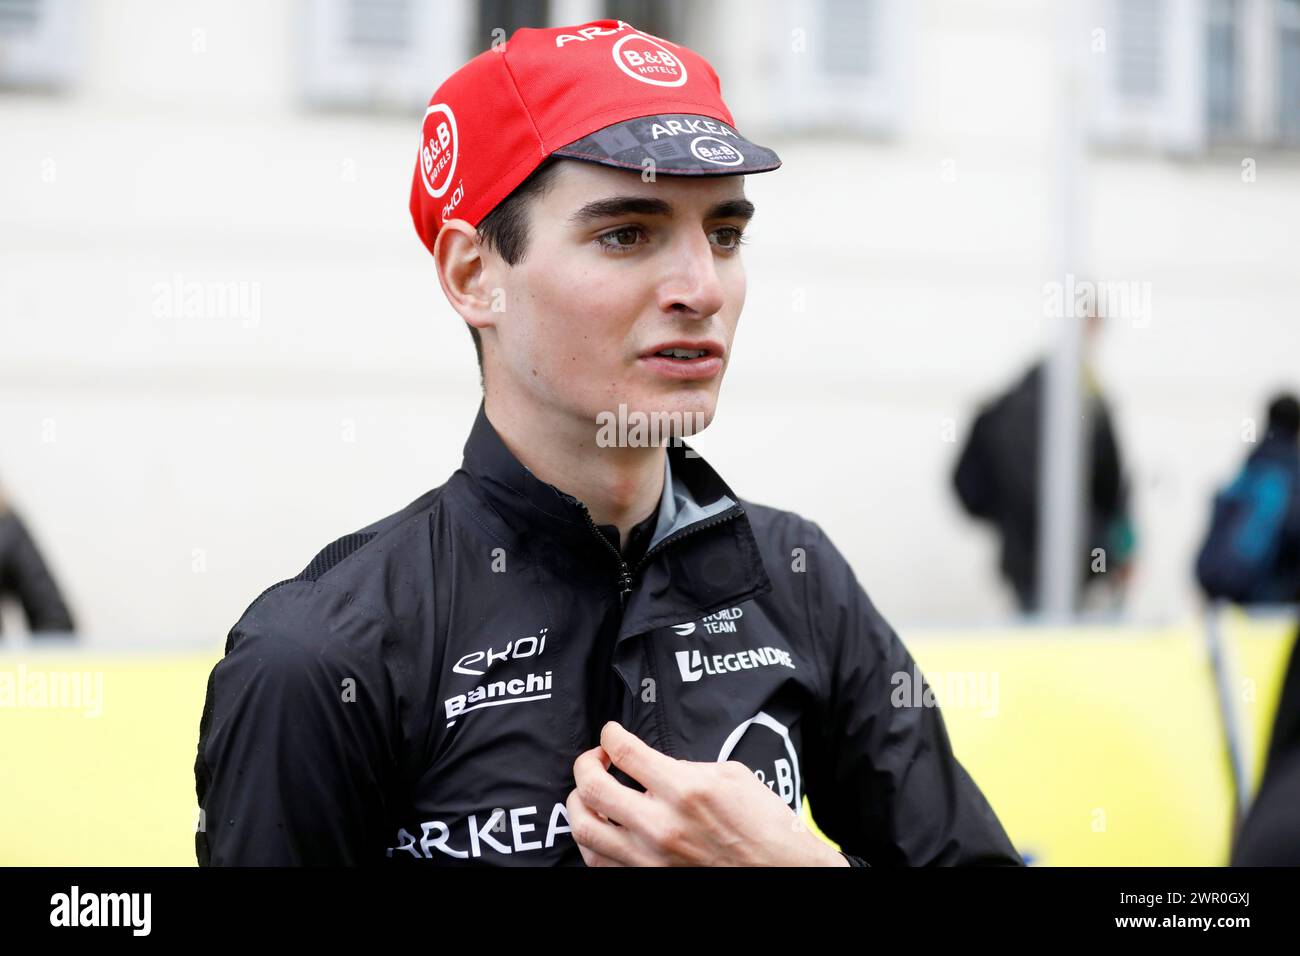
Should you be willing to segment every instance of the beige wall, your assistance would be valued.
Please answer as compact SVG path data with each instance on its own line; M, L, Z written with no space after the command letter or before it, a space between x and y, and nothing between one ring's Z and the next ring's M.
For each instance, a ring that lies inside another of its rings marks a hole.
M87 629L106 643L217 643L261 588L296 573L329 540L400 508L454 470L479 397L470 341L441 295L405 209L416 135L414 118L308 114L293 106L293 7L283 4L93 4L83 80L71 97L0 95L0 480L25 511ZM934 0L916 7L906 126L893 138L781 137L753 94L732 101L741 129L764 130L786 166L746 183L759 211L746 252L750 292L718 420L696 443L740 494L817 519L847 554L872 597L895 624L985 621L1010 607L993 573L994 541L959 515L948 485L957 446L944 438L948 420L964 438L976 402L1017 374L1044 342L1043 285L1051 274L1051 25L1040 3ZM1094 274L1151 283L1151 322L1113 321L1099 359L1134 476L1143 559L1132 608L1143 616L1181 615L1192 608L1189 567L1211 493L1245 450L1239 430L1276 384L1300 387L1300 273L1293 227L1300 204L1300 159L1261 152L1256 183L1241 183L1238 155L1225 153L1190 162L1111 152L1091 162L1089 221ZM167 316L172 283L232 284L250 310ZM720 65L725 90L755 82L752 71Z

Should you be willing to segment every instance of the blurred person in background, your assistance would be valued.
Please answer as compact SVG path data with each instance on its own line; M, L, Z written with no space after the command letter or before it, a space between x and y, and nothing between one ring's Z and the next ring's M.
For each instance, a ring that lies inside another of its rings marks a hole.
M970 516L992 523L1001 537L1000 571L1013 588L1020 611L1031 613L1038 609L1039 442L1043 400L1045 360L1040 359L1011 388L980 408L952 478L958 498ZM1084 588L1108 577L1113 583L1115 600L1119 601L1132 570L1133 537L1120 452L1108 408L1093 367L1092 356L1102 319L1094 308L1087 316L1082 380L1085 391L1085 420L1089 426L1086 543L1081 563L1081 580ZM1106 574L1094 570L1094 550L1104 548Z
M0 488L0 600L15 598L22 607L32 634L63 633L74 631L72 617L56 583L24 523Z
M1198 555L1195 568L1198 582L1206 598L1246 604L1289 603L1300 599L1300 441L1300 401L1292 394L1279 394L1269 403L1265 436L1247 458L1233 481L1215 496L1210 525Z

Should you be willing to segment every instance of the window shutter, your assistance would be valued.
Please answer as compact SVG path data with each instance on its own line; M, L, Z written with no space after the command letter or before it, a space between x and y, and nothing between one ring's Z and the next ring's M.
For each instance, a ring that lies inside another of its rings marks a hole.
M79 58L78 42L81 23L77 6L68 0L0 0L0 87L46 89L63 89L74 79Z
M316 106L373 109L419 110L426 102L438 83L466 60L469 32L469 11L464 0L439 0L438 4L417 0L313 0L301 6L304 51L303 92L307 101Z

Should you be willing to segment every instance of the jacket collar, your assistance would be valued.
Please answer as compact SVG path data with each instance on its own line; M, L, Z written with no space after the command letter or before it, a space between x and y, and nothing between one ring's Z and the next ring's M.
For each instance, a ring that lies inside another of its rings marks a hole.
M741 500L706 461L684 442L667 447L664 486L657 523L624 615L624 625L661 626L666 623L680 623L772 589ZM561 546L573 556L607 571L611 592L617 594L618 563L580 501L534 475L509 450L486 415L482 400L465 446L462 468L473 480L504 526L525 542L533 539ZM671 571L675 586L667 587L667 575ZM651 553L661 542L664 546L657 555Z

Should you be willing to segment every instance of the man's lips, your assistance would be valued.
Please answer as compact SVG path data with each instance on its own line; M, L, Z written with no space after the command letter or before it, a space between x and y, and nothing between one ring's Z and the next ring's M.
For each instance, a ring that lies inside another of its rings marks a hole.
M667 350L702 351L707 353L707 357L722 357L725 353L725 348L720 341L708 339L676 339L663 341L647 349L641 354L642 358L650 357L659 352Z
M724 346L714 340L674 340L658 344L640 356L638 361L655 374L668 378L692 380L709 379L719 374L723 367ZM666 350L676 350L680 353L703 353L690 357L673 357L657 354Z

